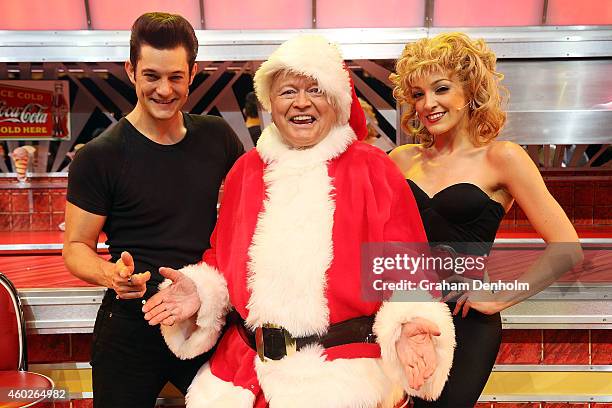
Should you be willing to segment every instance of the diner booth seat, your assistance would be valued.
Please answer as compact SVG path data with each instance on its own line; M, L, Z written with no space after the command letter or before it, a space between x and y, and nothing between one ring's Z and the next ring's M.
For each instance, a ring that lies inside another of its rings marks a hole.
M0 273L0 390L4 390L0 396L0 404L3 408L30 407L35 405L45 399L54 389L54 382L48 377L40 374L27 371L26 329L22 306L18 293L13 284L4 274Z

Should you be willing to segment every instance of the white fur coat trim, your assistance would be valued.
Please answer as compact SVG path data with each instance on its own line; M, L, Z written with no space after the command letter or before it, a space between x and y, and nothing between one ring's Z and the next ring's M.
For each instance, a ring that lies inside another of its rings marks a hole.
M342 153L354 139L354 133L348 125L332 129L329 135L314 147L302 150L291 150L282 140L275 126L271 125L265 130L257 149L268 164L264 170L264 179L266 194L249 250L248 277L248 288L251 293L247 307L249 311L246 322L252 329L267 322L284 326L293 336L298 337L326 333L329 323L329 313L326 296L326 273L333 259L332 229L335 206L332 181L328 173L328 161Z
M407 302L395 301L393 302L385 302L377 314L374 327L374 332L381 347L381 354L384 368L388 376L395 382L401 385L408 394L427 400L434 400L438 398L447 380L452 364L455 345L455 330L450 310L446 304L433 301L423 302L405 301ZM440 336L434 337L435 348L437 356L437 367L434 373L418 391L409 387L405 373L396 351L396 341L400 338L402 324L410 321L416 317L421 317L429 320L436 324L441 332Z
M310 345L295 354L276 361L262 362L256 357L256 368L258 379L270 408L309 408L314 407L337 408L364 408L381 407L390 408L401 399L403 393L399 388L394 389L393 385L385 375L379 359L365 358L326 361L323 355L324 349L319 345Z
M180 271L195 283L201 302L200 308L195 318L169 326L161 325L161 332L170 350L178 357L182 359L189 359L199 355L211 349L216 343L220 334L225 321L225 316L229 309L229 296L225 278L214 268L203 262L199 264L185 266ZM160 290L170 285L171 281L167 279L160 284Z
M287 71L313 78L317 81L318 85L331 100L339 112L338 123L347 123L349 119L352 99L352 91L348 73L343 64L343 59L338 47L320 35L302 35L287 41L271 54L267 61L261 64L254 77L254 85L257 96L264 109L271 111L270 93L275 74L280 71Z
M255 396L251 391L222 380L212 374L209 364L207 363L201 367L190 386L187 394L185 398L187 408L252 408L255 400Z

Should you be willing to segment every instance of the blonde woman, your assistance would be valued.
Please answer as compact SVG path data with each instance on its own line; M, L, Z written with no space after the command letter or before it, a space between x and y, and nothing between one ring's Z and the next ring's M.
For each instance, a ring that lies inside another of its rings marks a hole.
M564 254L550 254L548 259L537 262L521 278L532 285L529 293L500 292L494 296L471 292L456 295L449 307L453 311L457 343L451 373L440 398L432 403L417 399L414 407L473 407L486 383L496 358L501 339L500 311L546 287L579 260L581 255L576 232L562 209L548 191L537 168L522 148L514 143L495 141L506 120L499 83L504 76L496 71L496 57L483 40L473 40L463 33L451 33L417 41L406 46L396 65L396 74L391 78L395 85L394 96L408 107L401 123L404 129L417 136L421 144L399 146L390 155L405 176L413 192L430 242L445 242L459 252L482 255L489 252L502 218L516 200L536 230L547 243L573 243L563 248ZM553 267L543 268L543 261L550 261Z

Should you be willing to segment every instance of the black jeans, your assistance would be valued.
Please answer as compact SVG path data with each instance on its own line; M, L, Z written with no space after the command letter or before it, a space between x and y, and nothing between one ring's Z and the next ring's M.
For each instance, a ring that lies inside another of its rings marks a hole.
M496 359L501 342L501 336L502 328L500 314L486 315L471 309L465 318L461 318L461 312L456 316L452 316L455 327L457 347L454 352L454 358L448 381L445 386L439 399L435 401L425 401L414 397L414 408L470 408L475 405L488 379ZM450 311L454 311L455 303L449 303Z
M140 309L142 305L140 300L128 301L114 299L114 292L108 291L96 318L92 348L92 374L95 408L150 408L154 406L158 395L167 382L172 382L184 395L200 367L208 360L210 353L188 360L180 360L169 350L162 337L159 326L149 326Z

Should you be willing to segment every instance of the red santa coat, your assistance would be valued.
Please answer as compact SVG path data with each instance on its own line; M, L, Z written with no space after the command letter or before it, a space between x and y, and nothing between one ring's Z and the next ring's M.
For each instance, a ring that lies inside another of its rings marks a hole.
M251 407L255 406L286 407L367 407L392 406L400 397L402 388L410 394L429 399L439 396L449 372L455 343L452 319L446 304L431 302L367 302L362 299L360 283L360 249L362 243L391 241L424 242L426 238L412 193L396 167L380 150L356 141L354 133L348 125L334 128L324 140L310 149L296 150L286 147L274 124L263 132L257 147L242 157L227 176L223 200L216 228L211 239L212 248L205 252L202 263L185 267L181 270L196 283L202 305L194 320L161 329L171 350L180 358L190 358L211 348L217 340L229 308L233 306L253 329L265 323L280 324L295 337L325 334L330 324L361 316L376 314L375 331L379 344L349 344L326 349L314 344L280 360L262 362L243 340L234 326L226 331L209 363L202 367L192 384L186 398L188 407ZM443 334L435 339L439 364L436 372L419 391L409 388L395 350L402 324L417 316L428 318L439 326Z

